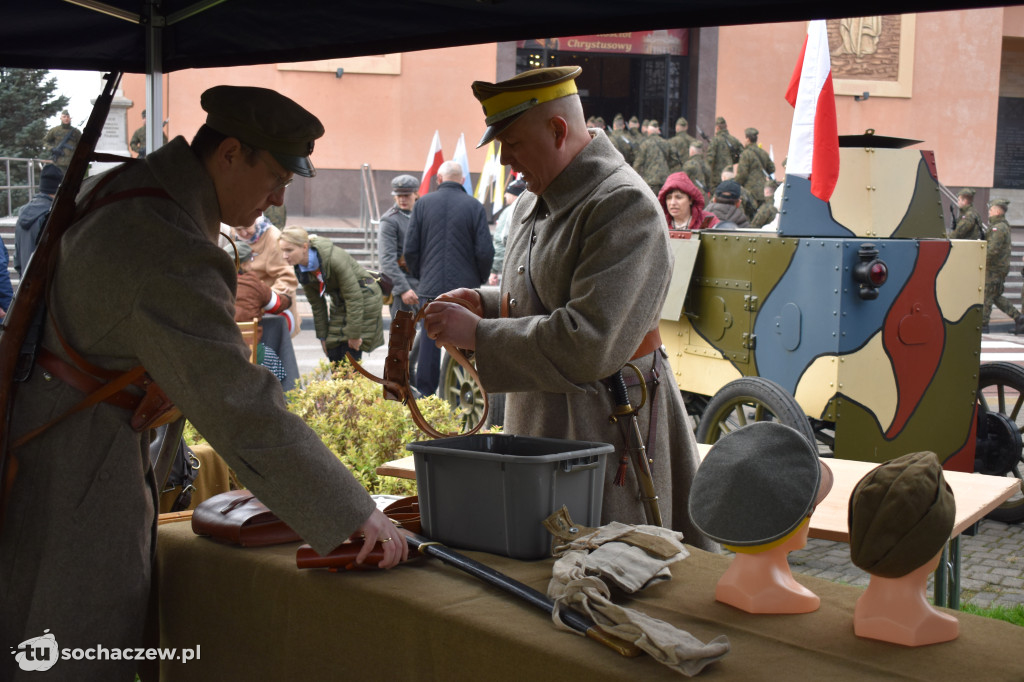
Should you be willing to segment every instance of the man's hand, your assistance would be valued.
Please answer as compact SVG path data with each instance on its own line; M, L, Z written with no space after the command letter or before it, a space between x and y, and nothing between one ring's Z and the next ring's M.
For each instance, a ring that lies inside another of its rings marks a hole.
M429 338L434 340L438 347L448 344L467 350L475 350L476 328L481 318L482 308L477 292L465 288L441 296L426 307L424 315L424 328ZM463 297L460 292L467 292L473 294L470 301Z
M417 306L419 303L419 299L415 291L411 290L402 293L400 297L401 301L405 304L409 306Z
M385 569L392 568L408 558L408 545L401 531L394 525L390 519L376 508L359 529L366 539L356 558L356 563L363 563L377 542L381 542L385 557L379 562L378 567Z
M362 339L358 338L356 339L349 339L347 342L348 346L353 350L359 350L362 344Z
M499 275L496 273L491 273L488 280L488 284L493 286L499 284Z

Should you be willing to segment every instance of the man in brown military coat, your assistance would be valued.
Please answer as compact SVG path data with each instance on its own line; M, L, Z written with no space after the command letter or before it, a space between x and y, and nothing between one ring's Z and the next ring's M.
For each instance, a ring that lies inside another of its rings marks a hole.
M480 144L496 139L502 142L502 161L524 175L528 189L515 205L500 291L459 289L444 296L465 301L469 307L441 300L427 306L425 327L430 338L475 350L477 367L485 390L507 393L504 431L515 434L615 443L617 455L608 461L604 488L602 522L646 523L633 466L627 467L624 487L613 484L626 446L620 425L608 422L615 405L603 379L616 374L631 360L643 374L654 396L639 416L665 525L683 531L687 543L713 547L690 523L686 506L697 459L696 446L676 382L658 337L659 318L673 269L663 211L643 180L625 163L604 134L587 130L574 80L582 70L578 67L555 67L527 72L501 83L474 82L473 91L484 107L489 127ZM629 391L634 405L640 401L638 386Z
M180 136L142 160L120 166L86 184L82 194L97 191L96 209L84 212L63 238L50 288L50 308L35 369L15 394L9 437L14 441L76 405L91 391L69 368L82 365L64 350L69 346L90 364L115 373L141 365L232 468L244 484L322 554L331 550L359 529L367 535L366 554L376 540L384 541L385 566L393 566L408 554L405 541L350 472L301 419L287 411L280 382L265 368L252 364L234 318L236 277L234 262L217 244L221 224L250 226L267 206L280 205L294 174L314 175L309 156L324 129L316 118L293 101L267 89L218 86L204 92L200 101L209 116L190 144ZM150 430L134 431L127 394L116 403L104 401L70 415L14 451L19 463L0 536L0 641L6 653L48 630L64 648L130 649L139 646L149 593L158 490L149 454ZM134 680L135 660L59 660L60 680ZM14 680L15 655L0 656L0 680ZM147 194L103 203L104 198L146 187Z

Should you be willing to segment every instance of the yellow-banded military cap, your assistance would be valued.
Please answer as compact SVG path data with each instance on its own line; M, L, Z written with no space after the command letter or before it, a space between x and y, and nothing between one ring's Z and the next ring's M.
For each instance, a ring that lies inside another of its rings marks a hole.
M563 66L537 69L521 73L507 80L496 83L477 81L473 82L471 87L474 95L482 104L485 115L485 123L488 127L477 146L478 148L491 141L522 114L537 105L577 93L575 80L583 70L577 66Z
M314 149L314 141L324 135L324 127L316 117L292 100L272 90L263 88L220 85L210 88L201 95L201 106L208 113L206 125L226 136L233 137L254 148L266 150L287 170L305 177L313 177L316 171L309 158Z

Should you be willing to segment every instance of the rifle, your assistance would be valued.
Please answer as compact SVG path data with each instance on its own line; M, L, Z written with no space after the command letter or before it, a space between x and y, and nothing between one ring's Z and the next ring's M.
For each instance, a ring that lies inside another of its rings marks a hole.
M702 137L705 142L705 143L710 144L711 141L704 131L703 131L699 125L697 127L698 134Z
M955 231L957 220L957 214L956 209L953 203L949 203L949 210L951 218L950 234L952 235Z
M13 400L17 381L26 379L34 361L36 339L28 339L33 326L38 331L41 325L50 260L55 254L62 237L75 221L75 201L102 131L116 90L121 78L121 73L110 73L105 76L107 82L95 105L54 199L49 216L40 234L37 247L25 270L14 299L3 322L3 330L0 334L0 413L3 419L0 435L0 523L2 523L8 495L12 486L18 463L10 451L10 431Z

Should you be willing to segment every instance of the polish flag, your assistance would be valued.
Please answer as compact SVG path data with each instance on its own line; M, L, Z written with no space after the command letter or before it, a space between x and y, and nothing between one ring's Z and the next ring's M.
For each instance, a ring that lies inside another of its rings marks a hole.
M812 194L825 202L829 200L836 185L839 173L839 154L836 112L826 25L825 20L812 20L809 25L803 49L784 98L795 108L793 119L786 172L810 179Z
M473 191L467 151L464 138L464 134L460 134L459 138L453 158L459 164L463 172L463 186L467 193L472 195Z
M431 180L435 177L440 166L444 161L442 153L439 131L435 130L430 150L427 157L421 179L421 184L419 188L419 195L422 196L430 191Z

